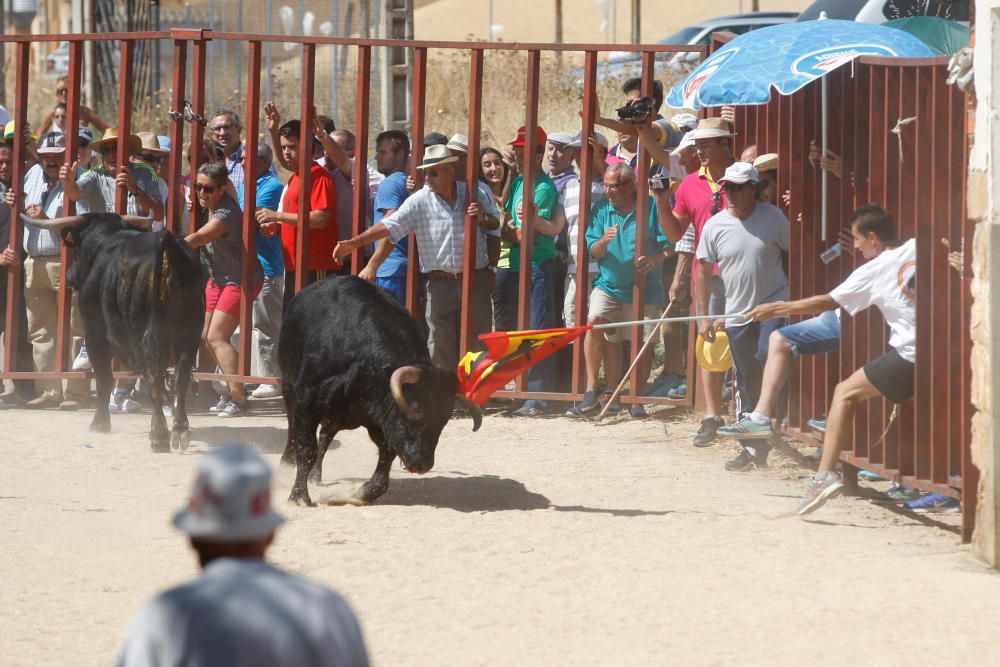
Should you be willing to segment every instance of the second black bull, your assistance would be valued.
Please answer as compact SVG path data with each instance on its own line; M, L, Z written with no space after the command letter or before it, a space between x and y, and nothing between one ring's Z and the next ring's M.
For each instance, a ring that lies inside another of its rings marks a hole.
M471 412L475 431L481 426L480 408L457 392L457 373L433 367L425 341L414 319L389 293L355 277L334 277L312 284L296 295L285 312L279 342L279 359L288 423L288 440L281 462L296 465L297 471L290 501L311 505L307 481L319 479L326 450L337 431L364 427L378 448L378 462L372 478L362 486L354 500L365 503L373 501L388 490L390 464L398 457L406 471L420 474L432 469L440 433L450 418L457 400Z

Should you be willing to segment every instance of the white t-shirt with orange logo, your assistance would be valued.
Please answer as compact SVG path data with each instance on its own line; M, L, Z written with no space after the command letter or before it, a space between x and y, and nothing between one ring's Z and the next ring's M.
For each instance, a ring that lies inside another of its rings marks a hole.
M915 296L916 246L914 238L897 247L883 251L880 255L859 267L842 283L828 294L849 314L853 315L870 306L875 305L882 314L890 329L889 345L908 361L915 362L916 331Z

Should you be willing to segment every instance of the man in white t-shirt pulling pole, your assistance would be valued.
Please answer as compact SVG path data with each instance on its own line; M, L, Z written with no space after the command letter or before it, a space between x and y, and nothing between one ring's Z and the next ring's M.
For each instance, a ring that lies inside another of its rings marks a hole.
M790 315L814 315L840 307L851 316L872 305L879 309L890 328L890 351L870 362L836 386L827 417L827 428L818 471L810 481L806 494L798 510L800 516L814 511L840 492L843 486L840 474L834 470L841 452L850 435L855 408L863 402L882 396L897 404L909 399L914 394L916 245L913 239L899 244L879 240L892 237L884 231L893 228L894 224L888 212L872 203L859 208L852 216L851 227L856 247L867 257L875 244L882 244L884 249L873 259L855 270L846 280L829 293L795 301L759 305L747 315L748 319L761 320Z

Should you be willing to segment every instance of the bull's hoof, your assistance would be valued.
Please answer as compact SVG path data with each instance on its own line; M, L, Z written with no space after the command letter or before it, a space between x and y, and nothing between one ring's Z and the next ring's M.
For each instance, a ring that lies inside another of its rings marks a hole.
M353 499L357 500L361 504L371 504L387 492L387 486L374 485L370 482L365 482L353 496Z
M170 438L170 450L174 452L182 452L187 450L191 439L191 435L189 430L185 430L181 431L172 431Z
M321 472L317 470L313 470L308 476L308 482L313 484L317 484L321 483L322 479Z
M151 449L155 453L171 453L171 448L170 444L166 439L160 440L151 439L150 443Z
M315 507L316 505L311 499L307 490L295 490L294 488L289 497L289 502L296 505L307 507Z
M99 420L95 418L90 425L90 430L95 432L104 433L109 433L111 430L111 425L110 418Z

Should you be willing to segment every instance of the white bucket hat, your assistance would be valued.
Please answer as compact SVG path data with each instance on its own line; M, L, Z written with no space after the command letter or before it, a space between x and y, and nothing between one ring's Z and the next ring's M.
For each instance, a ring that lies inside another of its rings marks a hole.
M679 156L684 149L695 146L695 139L693 131L687 131L684 135L680 143L670 154L673 156Z
M452 154L451 150L446 145L431 145L426 148L424 154L422 163L415 168L422 170L445 164L454 163L458 161L458 157Z
M593 133L599 143L605 148L609 148L609 142L606 136L601 131L594 131ZM575 148L582 148L582 133L577 133L567 145L568 147Z
M550 143L563 145L568 147L572 147L572 143L576 138L574 134L567 132L553 132L549 134L548 133L547 142Z
M257 453L245 445L233 443L224 445L204 456L199 463L196 479L187 507L174 515L173 524L181 531L192 537L221 542L236 542L253 540L268 536L286 520L271 508L271 468Z
M695 115L688 113L681 113L673 115L670 119L674 126L680 129L693 130L697 127L698 119Z

